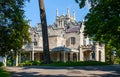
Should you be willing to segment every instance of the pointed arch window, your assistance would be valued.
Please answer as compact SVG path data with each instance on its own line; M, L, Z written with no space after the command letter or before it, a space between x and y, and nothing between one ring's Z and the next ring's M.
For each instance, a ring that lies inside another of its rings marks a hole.
M35 38L34 43L34 45L37 46L38 44Z
M71 44L73 44L74 46L76 39L75 41L75 37L71 37Z

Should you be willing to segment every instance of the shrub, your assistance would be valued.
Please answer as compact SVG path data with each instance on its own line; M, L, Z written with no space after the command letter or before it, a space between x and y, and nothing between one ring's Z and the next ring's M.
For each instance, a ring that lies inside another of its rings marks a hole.
M26 61L21 63L17 66L29 66L36 65L40 65L42 63L39 61Z
M42 65L53 66L98 66L105 65L109 65L109 64L105 62L91 61L83 61L73 62L69 61L65 63L63 62L54 62L50 64L44 64Z
M10 60L7 60L6 64L8 65L6 66L11 66L12 64Z
M19 64L17 65L19 66L25 66L25 63L21 63Z
M32 61L32 65L40 65L41 63L42 62L35 60L37 61Z
M32 66L32 62L30 61L26 61L21 63L17 66Z
M114 61L114 64L120 64L120 58L118 58L116 57Z
M25 64L25 66L32 66L32 62L30 61L26 61Z
M4 66L3 62L0 62L0 67Z

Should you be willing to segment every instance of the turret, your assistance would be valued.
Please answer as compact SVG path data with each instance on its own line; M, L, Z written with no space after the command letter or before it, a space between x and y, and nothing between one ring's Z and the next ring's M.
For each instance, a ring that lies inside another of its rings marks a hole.
M64 13L61 14L64 16Z
M75 21L76 19L76 15L74 10L73 12L73 17Z
M56 18L58 15L58 9L56 9Z
M56 9L56 20L58 26L59 24L58 18L59 19L58 13L58 9Z
M70 12L68 7L67 10L67 17L70 17Z

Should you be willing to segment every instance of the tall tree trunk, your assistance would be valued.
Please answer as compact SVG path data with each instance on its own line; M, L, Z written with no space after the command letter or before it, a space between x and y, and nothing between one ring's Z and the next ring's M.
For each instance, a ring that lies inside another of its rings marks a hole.
M50 55L49 48L48 35L47 27L46 14L44 4L44 0L38 0L39 4L40 15L42 28L42 32L43 42L43 61L45 64L49 64L50 62Z

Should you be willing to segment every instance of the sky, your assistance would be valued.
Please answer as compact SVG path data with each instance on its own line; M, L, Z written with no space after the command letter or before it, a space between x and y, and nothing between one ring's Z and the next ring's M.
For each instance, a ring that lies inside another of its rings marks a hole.
M44 0L45 7L47 20L47 24L49 25L54 23L55 22L56 14L56 9L58 9L58 14L59 16L62 15L63 12L65 16L67 12L67 8L69 8L71 16L72 14L73 16L73 11L75 11L76 15L76 21L82 21L85 16L88 12L89 7L88 6L84 7L86 8L80 9L78 4L74 2L76 1L72 0ZM37 23L40 23L40 16L39 7L38 0L30 0L30 2L26 2L25 7L24 7L26 19L29 20L27 19L31 20L30 23L31 26L37 26Z

